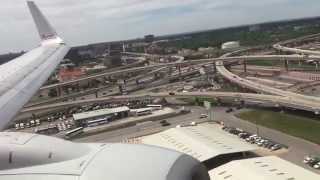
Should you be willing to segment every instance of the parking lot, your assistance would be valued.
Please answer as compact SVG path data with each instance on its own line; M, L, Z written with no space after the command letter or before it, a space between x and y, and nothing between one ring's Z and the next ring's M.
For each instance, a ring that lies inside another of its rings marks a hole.
M215 110L215 120L223 122L225 126L235 127L243 129L243 130L267 139L274 140L278 143L283 145L288 146L288 150L286 152L278 154L277 156L289 161L300 166L308 169L316 173L320 174L320 171L311 167L307 165L303 162L305 157L309 155L316 155L320 153L320 146L316 144L307 141L300 138L294 137L281 132L251 123L238 118L233 115L239 112L249 110L247 109L242 109L238 110L234 107L232 112L226 113L227 108L217 107Z
M253 144L257 145L257 146L265 148L270 150L271 151L276 151L286 147L287 146L278 143L273 140L268 139L260 136L259 135L250 133L243 130L239 128L224 126L223 125L222 129L227 132L236 136L237 136L247 142Z

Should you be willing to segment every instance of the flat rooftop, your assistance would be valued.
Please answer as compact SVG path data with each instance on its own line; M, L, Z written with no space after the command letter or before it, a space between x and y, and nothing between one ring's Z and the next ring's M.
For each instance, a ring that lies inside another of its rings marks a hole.
M192 156L201 161L205 161L219 155L251 151L258 149L258 147L247 143L247 142L242 141L236 136L230 134L222 130L220 125L216 124L208 123L204 123L196 126L183 127L179 128L173 128L153 135L147 136L141 138L142 143L145 144L153 145L167 148L182 152Z
M73 119L77 121L78 120L80 120L92 118L100 116L109 115L117 113L129 111L130 110L129 107L125 106L122 107L112 108L103 109L92 111L81 113L73 114Z
M211 179L220 180L264 180L319 180L320 176L310 171L296 165L292 163L275 156L266 156L268 157L263 157L240 160L233 161L214 169L209 172Z

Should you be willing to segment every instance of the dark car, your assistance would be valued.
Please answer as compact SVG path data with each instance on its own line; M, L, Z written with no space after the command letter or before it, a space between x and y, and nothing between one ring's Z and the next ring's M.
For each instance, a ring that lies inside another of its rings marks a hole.
M226 114L227 113L233 112L233 110L234 109L230 108L226 110Z
M168 126L172 125L168 122L164 122L166 123L161 123L162 126Z
M173 92L169 92L169 96L170 95L172 96L176 94Z
M170 126L171 124L165 120L161 120L163 121L160 121L160 124L163 126Z

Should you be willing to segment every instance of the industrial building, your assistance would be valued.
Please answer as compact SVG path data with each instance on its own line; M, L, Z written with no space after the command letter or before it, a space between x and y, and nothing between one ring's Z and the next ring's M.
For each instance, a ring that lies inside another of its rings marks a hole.
M92 111L74 114L73 113L73 118L77 126L86 126L88 121L96 120L102 118L107 118L109 122L110 121L123 118L128 117L130 111L129 107L125 106L122 107L112 108L103 109Z
M209 123L205 123L194 126L185 127L177 128L173 128L153 135L147 136L141 138L141 143L146 144L153 145L167 148L182 152L192 156L202 162L206 165L208 169L211 169L235 159L240 159L251 155L250 150L251 152L259 148L257 147L242 141L237 137L229 134L222 130L220 125L216 124Z
M240 47L240 42L238 41L231 41L229 42L223 43L221 47L222 50L234 50Z
M211 179L220 180L244 180L248 179L257 180L264 180L268 179L277 180L318 180L320 176L312 172L289 162L275 156L266 156L268 157L263 157L240 160L233 161L214 169L209 172Z

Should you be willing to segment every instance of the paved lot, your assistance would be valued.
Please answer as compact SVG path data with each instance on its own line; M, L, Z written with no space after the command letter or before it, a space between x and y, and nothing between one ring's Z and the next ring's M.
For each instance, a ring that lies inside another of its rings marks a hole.
M320 153L320 146L296 137L290 136L281 132L253 124L233 116L233 114L238 112L229 113L225 113L225 108L222 108L215 110L220 112L216 114L216 120L223 121L226 125L240 128L251 133L256 133L263 137L268 138L283 144L289 146L288 152L277 155L280 157L291 162L320 174L320 171L312 168L306 165L302 162L305 155L309 155L318 154Z

